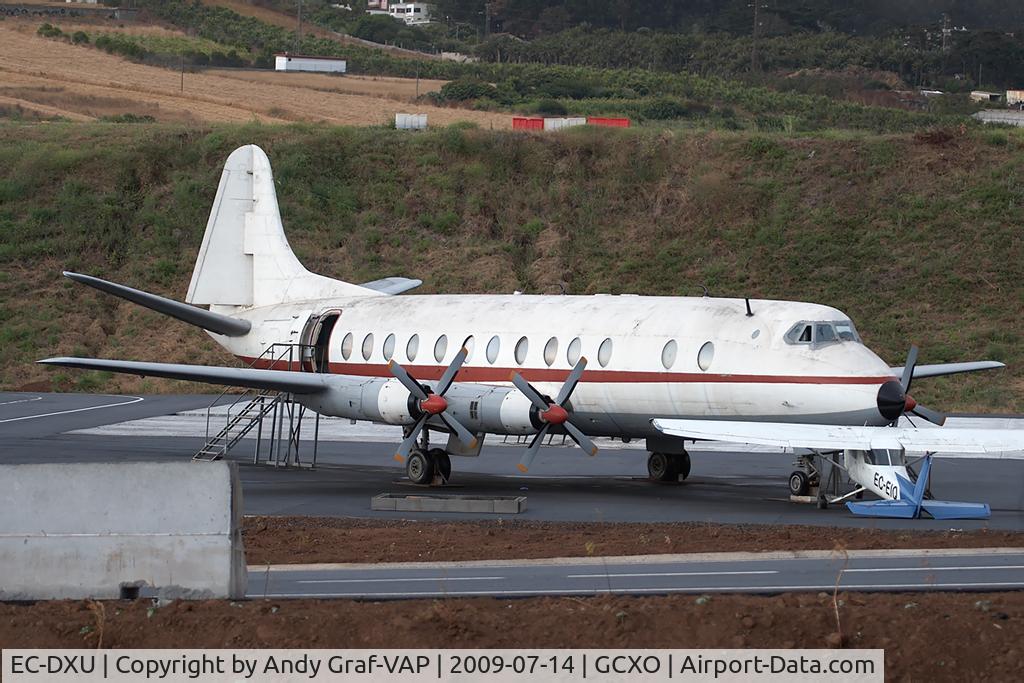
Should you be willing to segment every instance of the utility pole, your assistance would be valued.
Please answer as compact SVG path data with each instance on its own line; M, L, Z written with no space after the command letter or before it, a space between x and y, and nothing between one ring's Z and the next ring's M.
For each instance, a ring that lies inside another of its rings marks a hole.
M491 2L485 2L485 12L484 35L485 40L489 37L491 20Z
M759 10L760 0L753 0L752 4L753 8L752 52L751 53L751 73L758 72L758 48L759 26Z

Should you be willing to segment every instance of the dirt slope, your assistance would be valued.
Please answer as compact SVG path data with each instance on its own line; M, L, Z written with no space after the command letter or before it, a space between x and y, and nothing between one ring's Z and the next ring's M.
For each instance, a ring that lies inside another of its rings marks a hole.
M89 98L121 99L125 101L122 113L150 114L163 121L189 120L239 122L257 120L266 122L309 121L351 125L381 125L393 121L395 112L427 113L431 125L441 126L460 121L470 121L487 128L508 128L512 124L509 116L476 111L405 104L388 97L311 88L299 83L270 78L260 83L213 73L185 73L183 85L181 74L175 71L134 63L89 47L77 46L28 34L0 23L0 96L13 97L6 90L12 87L23 88L20 98L33 103L32 90L59 88L63 96L61 103L43 102L48 106L88 116L109 114L90 106Z
M705 596L557 598L509 600L465 599L364 602L337 600L176 601L158 608L148 601L43 602L32 605L0 604L0 646L7 648L101 647L124 648L488 648L824 648L838 646L885 649L887 680L941 681L1016 680L1022 654L1021 635L1024 624L1024 592L1011 593L853 594L796 594L780 596Z

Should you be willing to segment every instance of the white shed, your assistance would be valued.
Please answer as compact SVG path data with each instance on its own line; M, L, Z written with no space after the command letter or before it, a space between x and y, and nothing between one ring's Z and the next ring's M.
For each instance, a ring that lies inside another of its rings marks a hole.
M277 53L275 57L275 70L281 71L327 72L334 73L346 73L347 63L344 59L333 57L310 56L285 53Z
M395 118L395 126L397 129L410 130L419 130L427 128L427 114L414 114L396 113Z

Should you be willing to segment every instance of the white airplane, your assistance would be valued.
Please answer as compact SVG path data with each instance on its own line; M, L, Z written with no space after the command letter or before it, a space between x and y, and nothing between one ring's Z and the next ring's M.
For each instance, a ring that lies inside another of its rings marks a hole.
M915 429L891 427L900 417L914 415L941 425L945 417L916 403L908 393L912 379L1002 367L997 361L917 366L914 348L903 368L891 368L862 343L850 318L837 309L810 303L708 297L476 295L396 295L422 284L419 280L392 278L356 285L308 272L294 256L283 231L269 159L257 145L235 149L226 163L184 304L87 275L65 273L68 277L207 330L219 344L250 367L221 367L78 358L50 358L40 363L288 392L301 404L322 414L403 426L406 437L395 453L413 482L428 483L451 476L450 455L478 455L486 435L534 435L518 466L524 473L548 434L566 434L592 456L598 451L590 436L646 439L650 477L663 482L687 477L691 466L685 440L709 439L809 449L789 482L793 494L806 494L818 476L814 456L840 452L851 480L885 500L900 501L899 476L910 482L903 450L991 451L1021 448L1021 433L1013 430ZM279 344L296 345L303 353L286 367L271 354ZM447 435L446 448L429 448L430 431ZM876 462L875 453L897 450L894 462Z

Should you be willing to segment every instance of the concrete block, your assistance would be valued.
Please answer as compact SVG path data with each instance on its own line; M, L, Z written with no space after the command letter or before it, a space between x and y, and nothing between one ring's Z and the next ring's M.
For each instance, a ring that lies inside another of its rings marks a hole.
M168 598L244 597L247 577L241 534L241 493L236 464L224 462L204 463L176 462L166 463L40 464L0 466L0 600L118 598L123 586L142 586L146 593Z

